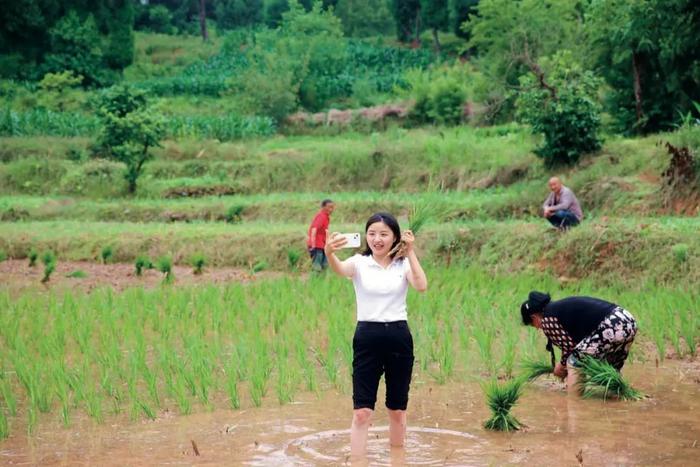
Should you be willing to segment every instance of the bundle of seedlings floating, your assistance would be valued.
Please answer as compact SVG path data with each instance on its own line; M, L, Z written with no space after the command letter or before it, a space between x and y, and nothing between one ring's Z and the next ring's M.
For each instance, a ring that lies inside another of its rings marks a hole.
M619 371L606 361L593 358L589 356L586 356L580 360L581 366L578 368L580 376L579 383L581 386L583 397L587 398L601 396L605 399L611 396L615 396L620 400L638 400L644 397L643 393L635 389L624 379Z
M522 393L524 379L513 378L501 384L494 380L483 387L485 393L487 398L487 403L493 415L483 424L486 429L497 431L516 431L523 426L510 412Z
M554 369L550 362L543 361L536 359L526 359L521 362L520 366L522 370L522 376L528 381L532 381L543 375L548 374L552 374Z

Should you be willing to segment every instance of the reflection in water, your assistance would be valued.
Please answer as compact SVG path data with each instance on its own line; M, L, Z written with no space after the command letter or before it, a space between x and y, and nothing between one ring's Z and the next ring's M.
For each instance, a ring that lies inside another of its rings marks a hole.
M683 363L667 362L663 368L656 369L651 365L632 365L624 372L632 383L652 397L638 402L569 399L560 383L552 379L544 379L529 386L513 412L527 427L518 433L493 433L482 429L482 423L489 416L482 392L477 383L455 383L439 386L421 381L419 374L412 389L405 448L390 449L386 415L377 410L378 426L371 428L367 456L359 465L493 465L532 464L540 466L579 465L582 458L584 465L697 465L700 454L700 434L697 366L693 377L688 371L678 371ZM294 465L349 465L349 424L352 410L348 395L327 391L318 397L313 394L302 395L293 403L281 407L272 400L265 401L262 408L232 411L224 409L184 416L161 411L156 421L129 422L127 416L107 418L100 426L86 418L75 416L69 429L63 428L57 414L43 415L32 439L26 436L26 413L10 420L13 435L0 443L0 465L190 465L194 464L275 466ZM226 407L226 400L214 401L216 407ZM193 452L192 440L198 447L200 457Z

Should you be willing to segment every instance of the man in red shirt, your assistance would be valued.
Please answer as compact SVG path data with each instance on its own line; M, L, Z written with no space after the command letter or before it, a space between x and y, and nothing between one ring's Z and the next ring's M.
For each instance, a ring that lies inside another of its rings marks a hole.
M312 262L312 269L319 271L324 270L328 265L324 250L328 230L330 222L330 216L335 208L335 204L329 199L324 199L321 204L321 208L314 218L309 228L307 240L307 246Z

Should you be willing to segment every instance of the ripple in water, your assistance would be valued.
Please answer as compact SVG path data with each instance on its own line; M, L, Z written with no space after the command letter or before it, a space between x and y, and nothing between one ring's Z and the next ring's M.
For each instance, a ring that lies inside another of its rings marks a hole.
M462 464L475 459L483 442L476 436L469 433L445 429L416 427L408 427L405 449L391 451L388 439L388 425L369 429L367 461L373 465L390 465L398 463L407 463L413 465L439 465ZM280 450L272 452L262 453L255 458L251 465L309 465L330 464L335 465L349 462L349 429L344 430L331 430L313 433L291 440ZM400 459L396 458L396 452L400 451Z

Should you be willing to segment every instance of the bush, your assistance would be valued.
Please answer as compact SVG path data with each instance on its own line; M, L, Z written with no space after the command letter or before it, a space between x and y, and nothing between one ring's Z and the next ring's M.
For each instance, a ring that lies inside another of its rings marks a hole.
M457 63L456 64L426 71L417 69L409 71L406 75L408 89L401 94L413 100L414 104L410 113L410 118L417 124L430 123L451 125L460 124L464 114L464 106L470 93L468 85L470 70L464 65Z
M598 150L601 146L602 142L598 135L600 124L600 107L596 100L596 94L601 82L591 71L583 71L580 66L572 61L570 53L559 53L550 62L543 60L543 70L551 70L545 76L546 81L555 91L546 89L539 85L537 79L530 74L521 78L521 85L526 91L519 94L516 102L517 114L521 120L531 125L533 133L544 135L544 144L534 151L548 168L564 165L572 165L578 162L581 155Z

